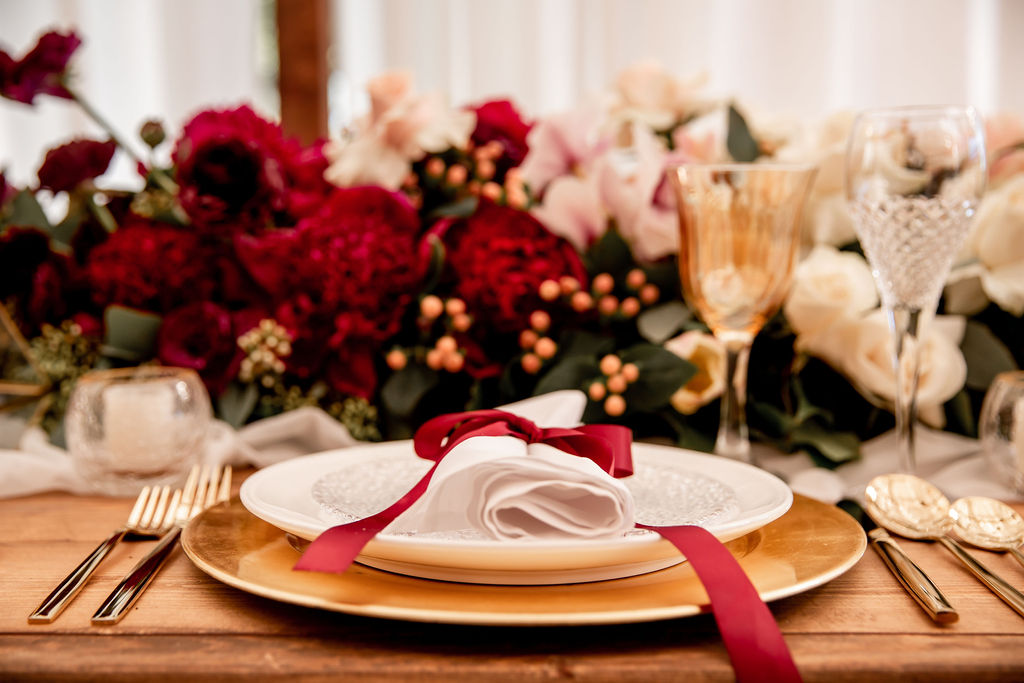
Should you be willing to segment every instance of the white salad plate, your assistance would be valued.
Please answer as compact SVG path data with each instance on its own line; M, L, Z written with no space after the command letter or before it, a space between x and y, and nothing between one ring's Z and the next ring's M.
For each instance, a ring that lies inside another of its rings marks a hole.
M525 585L561 584L622 578L659 570L685 561L676 549L653 531L636 530L612 539L494 540L468 529L427 533L390 533L386 529L367 545L356 561L378 569L423 578L470 583ZM432 465L415 455L411 441L397 441L339 449L284 461L256 472L241 485L240 501L251 514L292 535L311 541L331 526L372 515L398 500ZM632 492L636 505L636 521L651 525L700 525L724 542L749 534L786 514L793 502L792 490L778 478L758 468L725 458L667 446L633 443L634 474L622 480Z

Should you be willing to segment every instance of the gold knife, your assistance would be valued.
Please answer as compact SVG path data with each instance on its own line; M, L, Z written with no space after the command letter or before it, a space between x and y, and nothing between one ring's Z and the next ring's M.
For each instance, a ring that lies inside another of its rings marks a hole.
M908 557L887 531L877 526L857 501L849 499L839 501L838 506L857 520L865 530L869 542L892 572L908 592L933 620L941 624L950 624L956 622L959 617L958 613L928 576Z

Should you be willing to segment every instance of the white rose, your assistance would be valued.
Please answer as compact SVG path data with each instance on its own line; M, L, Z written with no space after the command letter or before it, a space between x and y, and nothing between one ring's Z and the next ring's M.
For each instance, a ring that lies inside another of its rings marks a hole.
M881 399L890 403L895 400L895 376L892 357L894 343L885 314L879 309L866 316L858 318L844 318L816 338L810 352L824 360L847 377L858 391L870 400ZM966 323L964 318L957 316L939 316L923 327L920 337L919 381L917 395L918 415L924 421L935 426L942 426L944 419L942 405L958 393L966 380L966 362L959 347Z
M622 71L617 79L615 94L618 101L613 108L613 114L625 121L638 121L655 130L666 130L701 106L696 97L696 91L707 81L706 76L698 76L687 83L677 80L657 62L648 61L635 64Z
M828 244L838 246L852 242L856 237L855 228L848 207L845 190L845 160L847 143L854 115L849 112L839 112L826 119L817 129L802 136L793 136L791 142L777 153L777 158L784 161L814 163L818 168L818 173L807 199L802 214L802 234L806 242L813 244Z
M670 399L671 404L679 413L692 414L700 408L723 394L726 384L726 351L724 345L713 336L696 330L686 332L664 343L664 347L695 366L697 371L684 386L679 388Z
M1005 310L1017 316L1024 314L1024 173L1011 179L985 196L976 215L972 233L968 241L968 251L979 263L953 277L954 283L974 275L979 278L981 287L988 298Z
M855 316L876 306L879 300L870 268L861 255L850 252L841 252L833 247L819 244L796 268L792 288L783 308L785 316L798 336L796 345L799 350L813 344L813 338L834 324L842 317Z

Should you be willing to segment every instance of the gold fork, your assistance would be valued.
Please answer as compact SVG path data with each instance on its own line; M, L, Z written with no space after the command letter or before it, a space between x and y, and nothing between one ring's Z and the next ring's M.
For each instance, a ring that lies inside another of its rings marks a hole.
M156 537L168 530L173 522L173 512L182 493L178 489L171 498L169 486L157 487L146 486L141 491L124 525L99 544L93 552L87 557L60 583L28 618L30 624L49 623L55 620L68 604L74 599L108 553L126 536L147 537Z
M157 546L130 571L94 614L91 620L93 624L115 624L121 619L149 585L173 550L182 530L189 520L203 510L219 502L227 501L230 494L232 470L228 465L222 469L206 467L200 472L197 466L190 473L180 500L175 510L173 527L161 539Z

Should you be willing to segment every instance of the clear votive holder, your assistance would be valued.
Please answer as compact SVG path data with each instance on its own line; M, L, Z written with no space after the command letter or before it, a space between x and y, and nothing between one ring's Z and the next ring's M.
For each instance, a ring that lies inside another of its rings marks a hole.
M985 396L980 417L979 436L984 453L998 481L1024 495L1024 371L1002 372L994 379Z
M154 366L141 366L121 369L93 371L80 378L71 394L65 416L65 428L68 450L76 471L101 493L118 496L134 496L144 485L179 484L193 464L199 462L212 417L210 399L202 382L195 372L189 369Z

